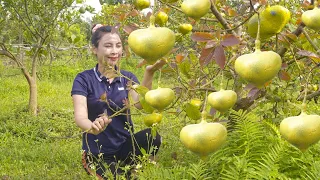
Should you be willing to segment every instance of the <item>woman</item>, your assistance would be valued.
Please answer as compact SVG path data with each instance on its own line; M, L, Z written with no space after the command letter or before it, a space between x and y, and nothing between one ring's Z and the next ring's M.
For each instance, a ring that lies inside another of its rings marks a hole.
M88 130L83 135L82 147L84 151L82 159L83 166L88 173L96 175L102 179L107 169L101 164L104 162L109 165L108 169L112 172L114 176L121 170L115 166L118 161L131 165L134 155L142 155L140 148L147 150L152 146L158 148L151 148L155 150L150 154L156 154L161 143L161 138L158 133L155 137L151 137L150 129L143 130L131 136L133 128L129 110L122 111L130 95L134 101L129 103L139 106L138 102L139 96L134 90L128 90L127 85L139 83L135 75L127 71L121 70L120 75L114 72L120 72L117 68L123 52L122 41L115 27L108 26L96 25L93 29L93 33L91 41L93 48L93 52L96 56L98 61L97 65L92 69L81 72L75 78L71 92L74 105L75 124L83 130ZM154 72L161 68L166 63L163 61L159 61L153 65L147 66L141 85L151 89ZM112 118L107 117L119 112L123 112Z

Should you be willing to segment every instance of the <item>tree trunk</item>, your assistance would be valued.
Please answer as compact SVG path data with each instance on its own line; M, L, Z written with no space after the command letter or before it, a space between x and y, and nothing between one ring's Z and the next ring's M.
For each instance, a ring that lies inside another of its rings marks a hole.
M29 112L33 114L33 115L37 115L37 87L36 76L35 76L31 77L30 81L28 81L29 83L29 93L30 91L29 98Z

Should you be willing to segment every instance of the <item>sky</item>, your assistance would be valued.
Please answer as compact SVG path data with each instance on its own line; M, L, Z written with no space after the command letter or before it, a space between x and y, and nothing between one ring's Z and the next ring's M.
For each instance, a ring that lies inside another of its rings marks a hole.
M95 8L96 12L95 10L95 13L99 13L101 10L101 6L99 2L99 0L84 0L86 1L82 4L85 5L89 5ZM85 19L89 19L88 18L90 19L95 15L88 12L85 13L81 16Z

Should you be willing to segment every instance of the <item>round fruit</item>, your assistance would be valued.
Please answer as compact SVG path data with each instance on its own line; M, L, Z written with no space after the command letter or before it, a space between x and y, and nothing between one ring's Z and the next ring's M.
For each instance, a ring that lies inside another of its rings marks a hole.
M81 6L83 7L80 7L79 12L82 14L84 14L86 11L85 7Z
M181 9L183 12L183 13L192 18L196 20L198 20L202 17L207 14L209 10L211 5L210 0L184 0L181 5Z
M237 58L235 62L235 70L239 75L241 77L254 85L259 88L262 88L266 82L270 81L273 77L275 77L281 68L282 62L280 55L272 51L263 51L257 50L253 53L247 54L245 54Z
M231 108L233 107L237 100L237 94L232 90L225 90L221 89L221 90L217 92L213 92L208 95L208 101L209 105L215 109L220 112L225 112Z
M184 35L187 34L192 31L192 27L193 28L191 24L180 24L178 28L178 32Z
M204 158L209 154L217 150L225 143L227 136L227 131L225 127L219 123L207 123L207 122L203 120L198 124L191 124L184 127L182 129L180 132L180 139L183 144L187 148L191 151L198 154L199 155L203 158Z
M173 31L168 28L164 27L154 27L155 26L151 23L150 27L143 29L139 29L132 32L130 34L128 38L128 42L129 46L133 51L135 53L144 59L150 64L154 64L157 60L168 54L174 46L175 42L175 35Z
M161 111L167 107L173 102L175 98L175 94L173 90L169 88L159 88L152 90L148 91L145 95L145 99L148 104L159 111Z
M159 26L163 26L167 23L168 19L168 15L164 12L161 11L157 13L155 19L155 23L159 25Z
M202 103L200 99L196 98L194 98L190 100L190 104L194 106L198 109L200 109Z
M146 112L150 113L154 112L155 109L148 104L143 96L139 96L139 100L140 104L141 105L143 110Z
M149 7L150 5L150 0L134 0L134 6L139 10L141 10Z
M145 115L143 118L145 125L149 127L156 123L160 123L162 119L163 115L162 117L162 114L158 113L153 112L155 113Z
M318 8L315 4L315 8L312 10L305 11L302 15L302 22L309 28L315 30L320 30L320 8Z
M286 118L281 122L280 127L280 132L284 139L288 140L287 141L301 150L304 151L310 146L313 144L317 143L320 139L320 116L318 115L307 115L307 114L303 112L298 116L294 116Z
M262 39L266 39L271 37L280 32L290 19L290 11L284 7L279 5L274 5L276 6L270 6L263 10L260 14L260 38ZM257 34L258 26L258 15L256 14L250 18L247 25L248 27L248 32L251 37L256 38Z

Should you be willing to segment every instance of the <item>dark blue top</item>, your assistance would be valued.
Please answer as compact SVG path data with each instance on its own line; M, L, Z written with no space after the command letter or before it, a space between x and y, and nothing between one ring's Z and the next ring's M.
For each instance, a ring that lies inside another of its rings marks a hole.
M106 77L102 76L98 70L98 65L93 69L84 71L78 74L74 80L71 95L77 94L87 97L88 117L92 122L103 113L106 112L109 116L118 111L124 107L124 100L128 99L127 83L131 80L135 83L139 83L139 82L134 74L130 72L121 70L120 73L127 78L121 77L115 77L111 84ZM96 155L103 152L106 155L113 155L120 149L122 145L130 136L129 129L129 124L132 128L132 122L129 114L127 117L127 111L125 111L121 114L112 118L112 122L107 127L104 131L97 135L83 133L82 147L87 153L90 149L90 152ZM107 96L107 103L100 100L100 97L106 92ZM89 148L88 147L86 141L86 134L87 137Z

